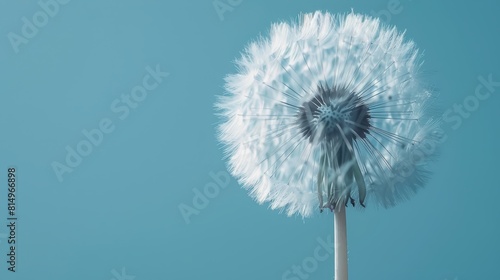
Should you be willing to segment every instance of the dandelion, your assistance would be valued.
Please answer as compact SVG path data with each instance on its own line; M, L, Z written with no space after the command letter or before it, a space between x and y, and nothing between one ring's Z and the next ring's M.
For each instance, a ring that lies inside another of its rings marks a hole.
M432 154L419 152L418 163L411 159L425 139L436 139L437 121L427 114L431 93L419 82L420 55L414 43L404 39L403 33L382 24L376 19L356 14L336 15L320 12L303 15L298 23L279 23L272 26L269 37L263 37L249 45L237 62L238 72L226 77L226 95L220 97L216 106L223 120L219 127L219 138L223 144L231 172L259 203L268 203L272 209L280 209L290 215L298 214L306 218L327 208L334 212L335 246L335 279L347 279L346 206L363 207L370 201L385 207L393 206L398 202L408 198L424 185L428 172L426 165ZM403 169L411 169L401 175Z

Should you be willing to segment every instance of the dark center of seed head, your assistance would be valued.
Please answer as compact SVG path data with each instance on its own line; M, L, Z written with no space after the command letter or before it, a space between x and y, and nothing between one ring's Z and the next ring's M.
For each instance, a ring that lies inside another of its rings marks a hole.
M334 142L341 143L346 140L351 143L358 138L365 138L369 132L370 124L370 118L369 109L355 93L349 91L344 88L326 88L322 86L318 86L316 95L309 101L303 103L299 111L298 118L298 124L304 136L309 138L311 142L315 141Z

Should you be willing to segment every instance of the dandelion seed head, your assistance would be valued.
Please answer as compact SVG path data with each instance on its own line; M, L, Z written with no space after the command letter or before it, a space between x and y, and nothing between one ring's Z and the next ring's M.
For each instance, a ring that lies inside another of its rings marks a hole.
M377 19L356 14L336 15L320 12L301 15L299 22L273 24L268 36L251 42L236 62L237 72L226 77L225 95L220 96L216 106L222 119L219 129L219 139L223 144L230 171L259 203L268 203L270 208L284 211L289 215L297 214L307 217L322 209L333 209L341 204L364 205L365 199L388 208L408 198L424 185L429 173L425 165L432 159L432 153L418 153L422 142L437 140L435 131L438 123L426 110L428 102L432 96L419 79L420 56L415 44L394 28L383 25ZM416 152L421 155L417 163L414 159Z

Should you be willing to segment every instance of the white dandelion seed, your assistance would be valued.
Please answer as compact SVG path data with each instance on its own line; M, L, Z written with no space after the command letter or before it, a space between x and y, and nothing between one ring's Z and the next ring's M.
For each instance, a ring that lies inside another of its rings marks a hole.
M348 204L365 206L367 198L387 208L414 193L423 186L427 172L425 165L431 155L421 153L418 164L410 160L423 140L437 138L435 131L438 122L427 115L426 108L431 95L419 82L419 54L413 42L404 40L402 33L381 24L379 20L356 14L334 16L328 13L318 12L303 15L298 23L279 23L272 26L269 36L250 44L237 62L238 73L226 77L226 95L221 96L216 106L223 119L219 129L219 138L224 145L231 172L259 203L269 202L271 208L284 210L289 215L299 214L307 218L317 210L330 209L335 212L336 279L347 279L347 264L345 218L345 208ZM412 169L403 176L398 176L398 171L410 163Z

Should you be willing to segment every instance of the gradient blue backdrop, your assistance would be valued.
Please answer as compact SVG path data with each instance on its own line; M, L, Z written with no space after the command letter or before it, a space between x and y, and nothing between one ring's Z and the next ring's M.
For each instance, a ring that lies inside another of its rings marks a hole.
M10 32L21 33L23 16L31 19L41 8L36 1L4 1L0 3L0 180L0 259L0 279L12 280L49 279L56 280L119 279L115 274L135 275L135 280L189 279L281 279L284 272L313 254L318 238L326 239L332 232L332 214L327 214L315 219L290 218L255 203L234 180L186 223L178 208L180 204L192 205L193 193L214 181L208 173L226 170L216 138L213 103L222 90L224 75L235 71L232 62L249 41L266 32L272 22L294 19L299 13L326 10L334 13L354 11L369 14L384 10L394 11L384 21L398 26L425 51L427 81L440 92L439 103L442 114L473 95L480 76L500 80L498 27L500 23L498 1L486 0L477 2L401 0L395 9L389 0L363 1L332 0L328 1L244 1L219 18L212 1L68 1L16 54L8 38ZM444 124L448 138L432 179L426 188L410 201L390 210L370 209L348 212L350 279L391 280L498 279L500 222L498 173L500 100L500 87L454 130L452 121ZM116 128L70 173L60 183L51 166L53 161L64 162L66 145L74 147L84 138L81 130L97 128L103 118L111 118ZM15 165L18 170L18 273L8 272L6 261L6 168ZM142 82L148 65L154 68L157 64L171 75L123 120L110 110L110 103ZM309 279L333 279L333 260L331 256L311 273Z

